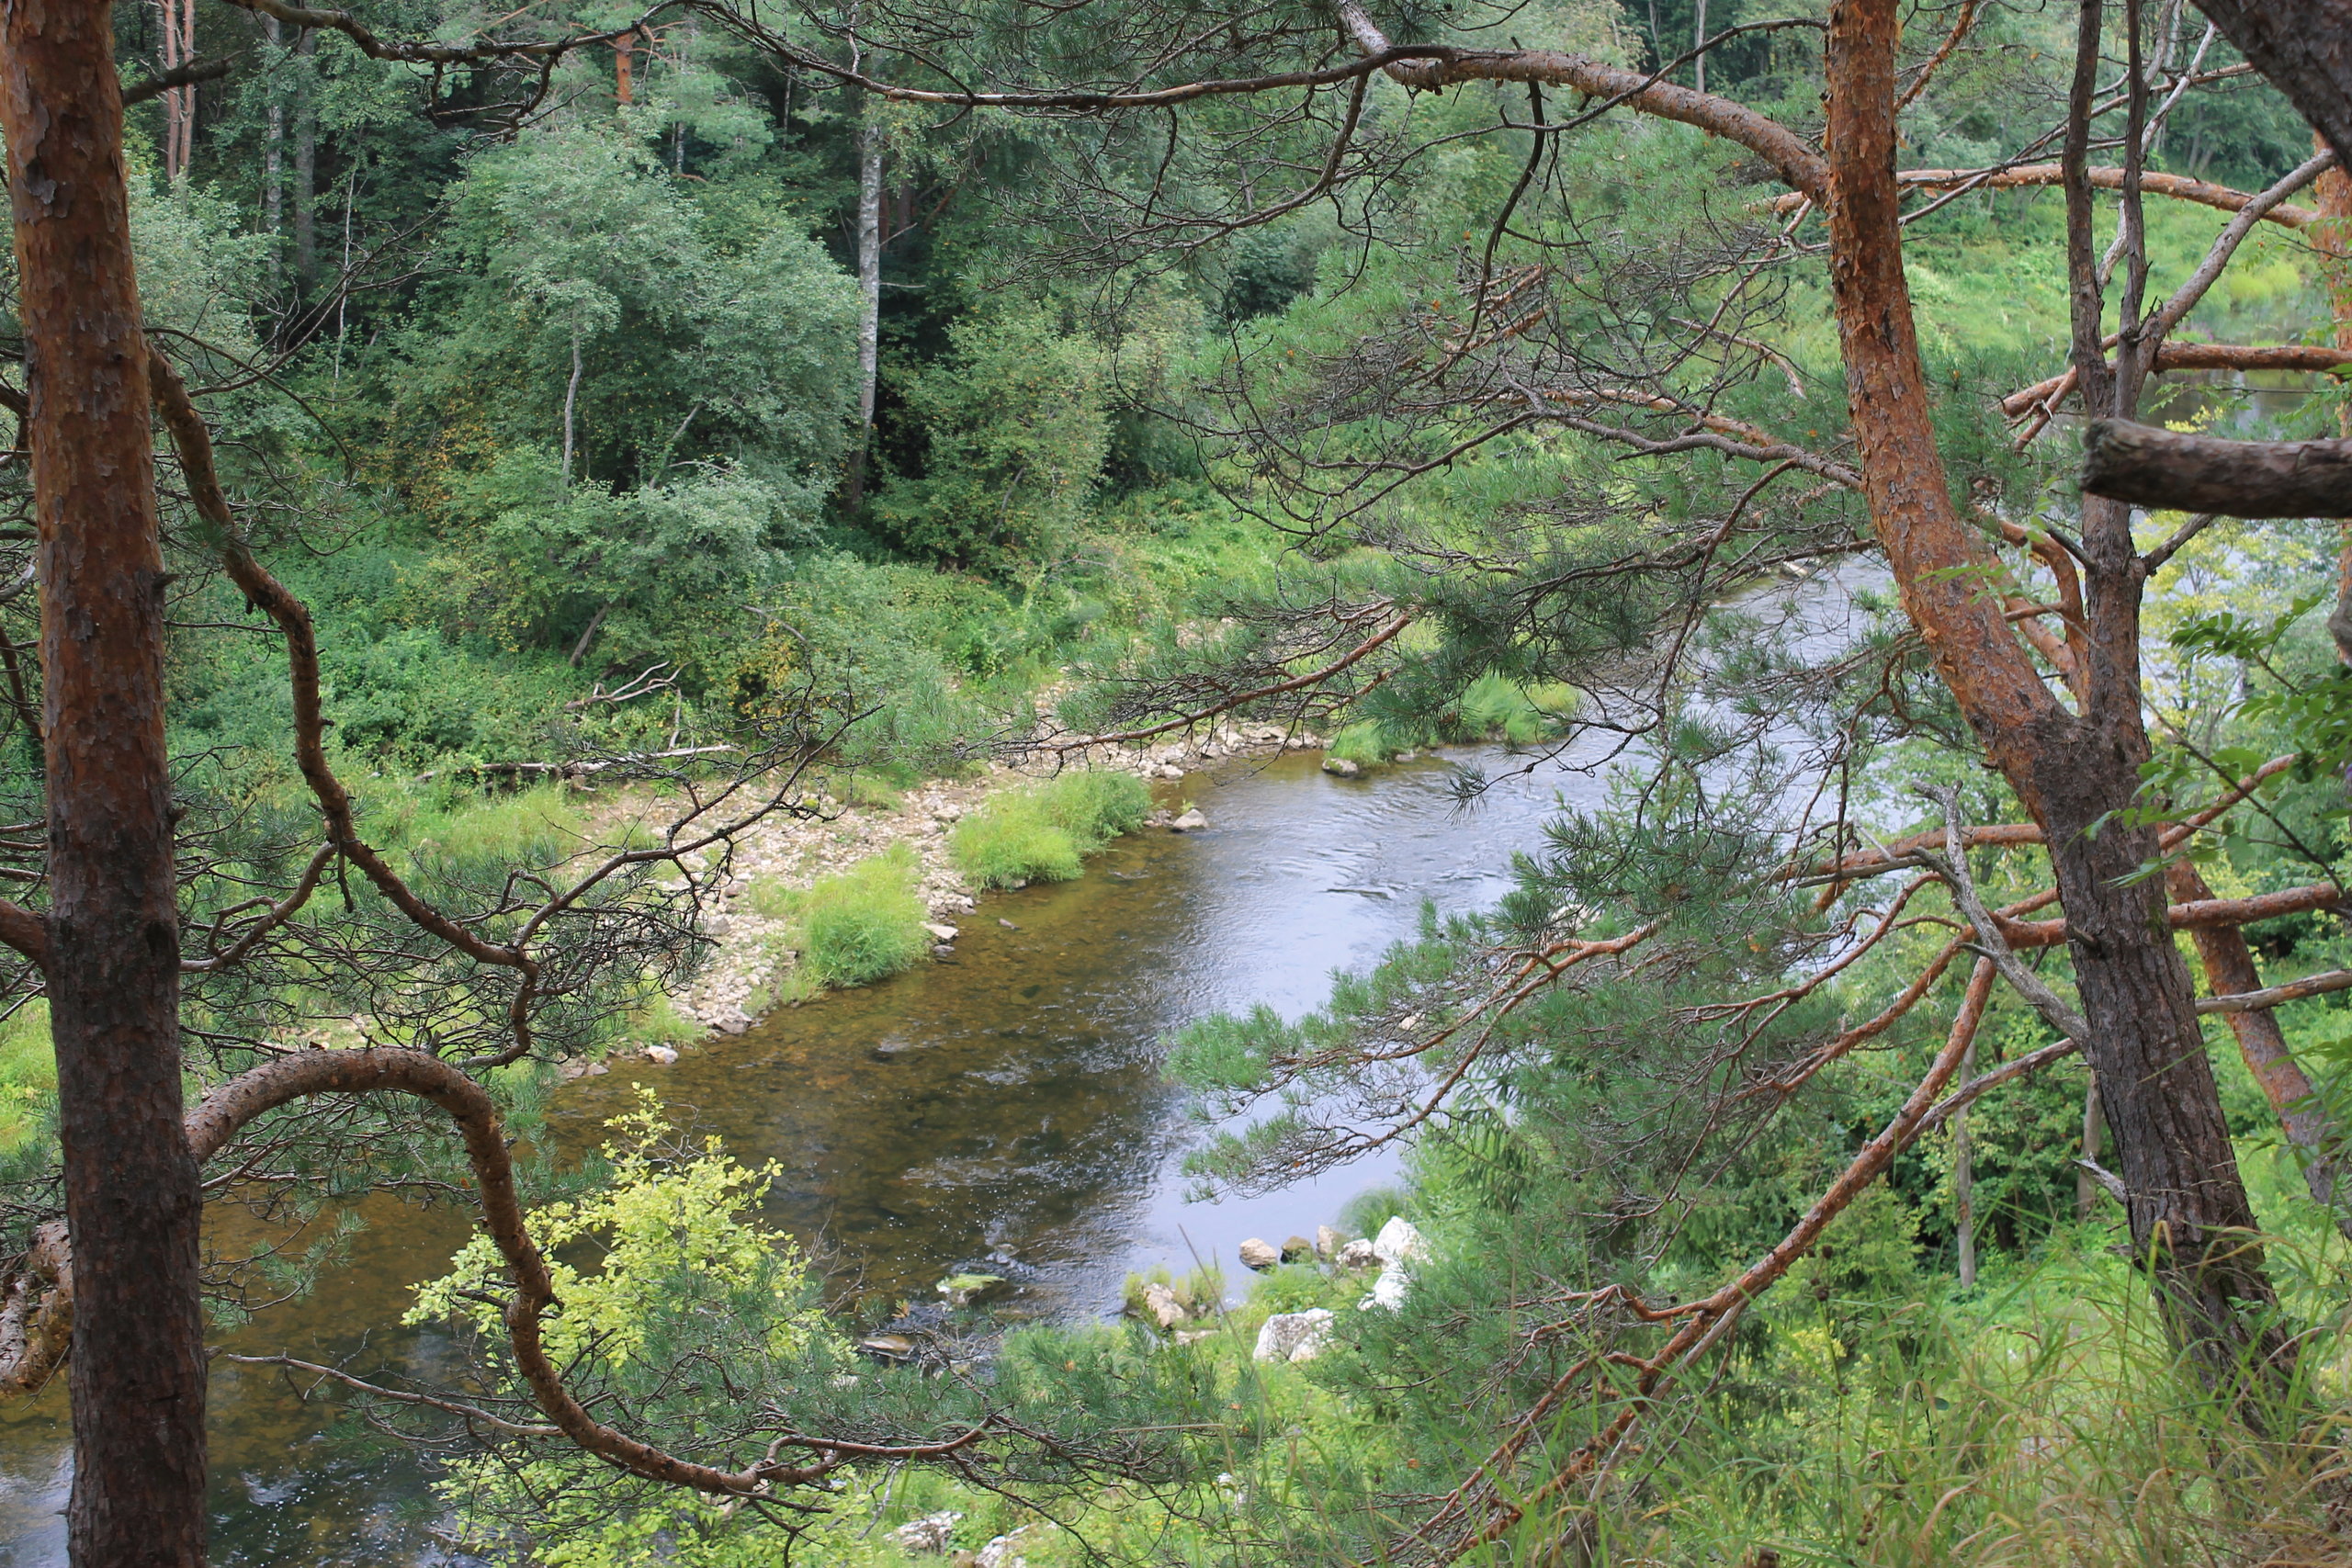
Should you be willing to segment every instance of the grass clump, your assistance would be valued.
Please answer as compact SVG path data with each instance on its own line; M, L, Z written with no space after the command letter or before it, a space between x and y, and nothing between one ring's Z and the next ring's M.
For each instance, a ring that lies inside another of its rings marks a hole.
M929 939L923 926L928 912L918 893L916 857L903 843L802 890L759 888L761 908L790 922L789 942L799 952L798 978L802 987L848 987L868 984L907 970L922 956Z
M44 1132L54 1102L57 1074L47 1000L36 998L23 1005L0 1024L0 1154L13 1153Z
M1131 774L1107 771L1066 773L1049 781L997 795L958 824L950 840L950 851L965 877L979 886L1004 887L1028 882L1070 880L1081 874L1083 859L1112 840L1139 826L1150 807L1148 786Z

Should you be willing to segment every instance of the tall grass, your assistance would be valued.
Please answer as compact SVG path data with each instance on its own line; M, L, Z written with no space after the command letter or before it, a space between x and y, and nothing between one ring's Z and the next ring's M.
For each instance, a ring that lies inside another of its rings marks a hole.
M1148 786L1130 774L1107 770L1066 773L1046 782L998 794L958 824L950 840L950 852L966 878L979 886L1005 887L1026 882L1070 880L1080 874L1084 857L1141 823L1150 807Z
M754 909L787 922L787 942L800 953L796 983L780 987L780 998L822 987L847 987L869 984L907 970L921 957L930 938L923 928L928 912L919 894L916 859L910 847L901 844L800 891L772 883L756 884L750 894Z
M0 1154L12 1153L45 1131L54 1101L57 1075L47 1000L39 998L28 1002L0 1025Z

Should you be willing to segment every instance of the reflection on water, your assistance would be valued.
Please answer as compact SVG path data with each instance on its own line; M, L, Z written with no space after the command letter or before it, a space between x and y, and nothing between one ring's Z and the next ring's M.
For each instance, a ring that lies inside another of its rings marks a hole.
M1076 1317L1113 1309L1128 1269L1216 1258L1238 1278L1237 1242L1311 1231L1358 1190L1395 1177L1395 1165L1363 1164L1259 1200L1186 1205L1179 1160L1199 1132L1159 1069L1164 1035L1206 1012L1265 1004L1294 1017L1327 997L1331 971L1363 964L1413 931L1423 897L1450 911L1487 906L1507 887L1510 852L1533 846L1559 795L1586 797L1590 781L1552 767L1501 776L1473 806L1457 807L1445 766L1424 761L1362 781L1334 780L1298 754L1164 787L1199 804L1211 827L1192 836L1148 830L1114 843L1074 883L985 897L949 958L888 982L782 1012L747 1033L693 1051L673 1068L624 1068L566 1088L550 1118L559 1148L589 1145L641 1080L659 1087L682 1126L720 1134L738 1159L783 1168L768 1202L773 1219L821 1253L842 1292L891 1301L922 1295L956 1265L989 1259L1025 1286L1018 1309ZM214 1560L226 1564L435 1563L450 1560L432 1538L421 1465L404 1453L364 1455L329 1436L334 1401L311 1402L277 1371L216 1362L213 1378ZM229 1337L230 1348L433 1375L446 1346L397 1324L411 1285L440 1271L465 1232L464 1216L376 1200L350 1259L305 1301L272 1311ZM62 1562L64 1410L59 1388L28 1407L0 1411L0 1568Z

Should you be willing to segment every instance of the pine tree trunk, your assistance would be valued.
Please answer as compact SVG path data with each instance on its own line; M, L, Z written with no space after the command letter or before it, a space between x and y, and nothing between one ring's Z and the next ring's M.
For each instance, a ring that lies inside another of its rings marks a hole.
M1830 272L1849 400L1873 526L1893 569L1905 610L1925 638L1944 684L2051 845L2088 1039L2083 1041L2128 1190L2131 1234L2172 1333L2217 1390L2236 1398L2252 1380L2267 1389L2287 1356L2271 1314L2272 1301L2183 963L2162 919L2162 883L2139 873L2156 859L2154 829L2120 826L2113 816L2134 803L2149 749L2140 705L2138 561L2120 505L2085 496L2088 695L2079 715L2052 698L1994 597L1980 592L1990 554L1955 509L1937 437L1903 263L1901 199L1894 175L1898 9L1894 0L1834 0L1827 39Z
M0 131L6 134L30 410L28 426L38 522L51 892L47 978L58 1065L58 1102L76 1297L70 1378L75 1448L67 1542L76 1568L188 1568L204 1561L206 1372L198 1294L199 1198L197 1170L183 1133L177 998L179 951L164 700L163 592L151 446L148 371L128 223L120 101L107 7L79 0L19 0L0 9Z
M2252 1393L2258 1404L2287 1367L2291 1351L2274 1321L2276 1304L2193 1001L2191 979L2163 919L2164 884L2138 873L2158 858L2154 828L2120 826L2112 815L2134 800L2146 744L2126 733L2101 746L2050 745L2024 792L2052 846L2082 1010L2093 1027L2084 1051L2100 1087L2101 1108L2127 1197L2133 1254L2146 1266L2173 1339L2195 1359L2210 1385L2235 1399Z
M2317 1101L2313 1085L2290 1053L2274 1011L2265 1009L2225 1014L2247 1068L2267 1099L2302 1165L2307 1186L2313 1199L2328 1210L2338 1228L2352 1237L2352 1213L2337 1201L2338 1163L2343 1141L2332 1121ZM2190 932L2211 991L2218 996L2262 989L2263 980L2243 932L2234 927L2198 928ZM2186 861L2175 861L2167 869L2167 896L2177 902L2206 900L2215 896L2196 869Z

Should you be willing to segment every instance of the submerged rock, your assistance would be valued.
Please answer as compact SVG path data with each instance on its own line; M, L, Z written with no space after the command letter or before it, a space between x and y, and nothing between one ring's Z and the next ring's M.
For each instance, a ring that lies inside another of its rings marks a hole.
M1282 1260L1282 1254L1270 1244L1260 1238L1253 1237L1242 1241L1237 1249L1240 1261L1247 1267L1259 1272L1270 1269Z
M975 1272L955 1274L939 1281L934 1289L953 1306L960 1308L999 1297L1012 1291L1012 1282L1001 1275Z
M1253 1352L1253 1359L1259 1363L1302 1362L1315 1359L1328 1344L1335 1315L1329 1309L1316 1308L1297 1313L1274 1314L1262 1325Z

